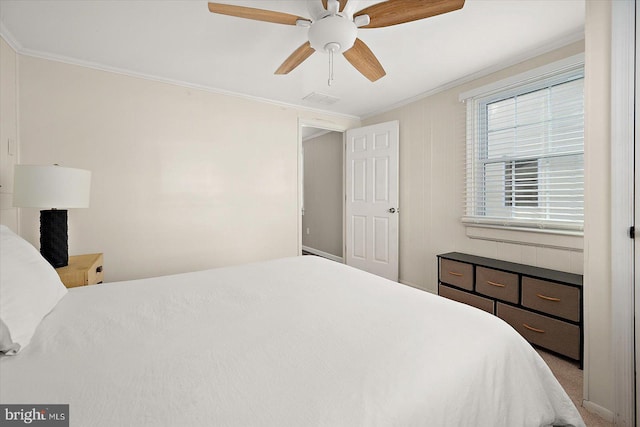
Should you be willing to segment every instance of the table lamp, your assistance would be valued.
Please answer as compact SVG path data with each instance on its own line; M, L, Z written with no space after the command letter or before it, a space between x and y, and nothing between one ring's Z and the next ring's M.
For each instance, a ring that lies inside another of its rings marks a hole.
M43 257L55 268L62 267L68 265L68 241L67 208L89 208L91 172L87 170L63 167L56 165L15 165L13 203L14 207L27 208L41 208L40 215L40 251Z

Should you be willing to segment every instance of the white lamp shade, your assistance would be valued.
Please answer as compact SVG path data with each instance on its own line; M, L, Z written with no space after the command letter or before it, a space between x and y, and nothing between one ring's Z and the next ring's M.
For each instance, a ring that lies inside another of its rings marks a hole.
M89 208L90 192L91 172L87 170L63 167L55 165L15 165L13 205L17 207L26 207L50 209Z

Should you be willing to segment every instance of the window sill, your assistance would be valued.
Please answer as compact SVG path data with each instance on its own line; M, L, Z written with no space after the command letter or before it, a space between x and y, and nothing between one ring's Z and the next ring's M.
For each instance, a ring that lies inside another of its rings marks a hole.
M468 238L516 244L583 252L583 232L564 230L545 230L529 228L522 228L498 226L485 224L470 224L466 223L466 234Z

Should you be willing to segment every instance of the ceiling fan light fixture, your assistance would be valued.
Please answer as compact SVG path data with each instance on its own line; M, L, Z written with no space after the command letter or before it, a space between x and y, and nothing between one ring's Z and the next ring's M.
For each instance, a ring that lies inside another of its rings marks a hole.
M338 15L326 17L314 22L309 29L308 36L312 48L318 51L325 52L344 52L352 47L357 36L357 28L355 24L347 18ZM335 48L337 43L339 50L328 50L327 47Z

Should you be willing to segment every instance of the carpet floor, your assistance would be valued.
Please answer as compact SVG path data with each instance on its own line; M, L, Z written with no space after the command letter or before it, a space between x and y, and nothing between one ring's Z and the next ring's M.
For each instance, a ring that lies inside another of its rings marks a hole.
M578 364L556 356L539 349L538 351L574 403L578 409L587 427L612 427L613 423L605 420L601 417L588 411L582 407L583 395L583 371L579 369Z

